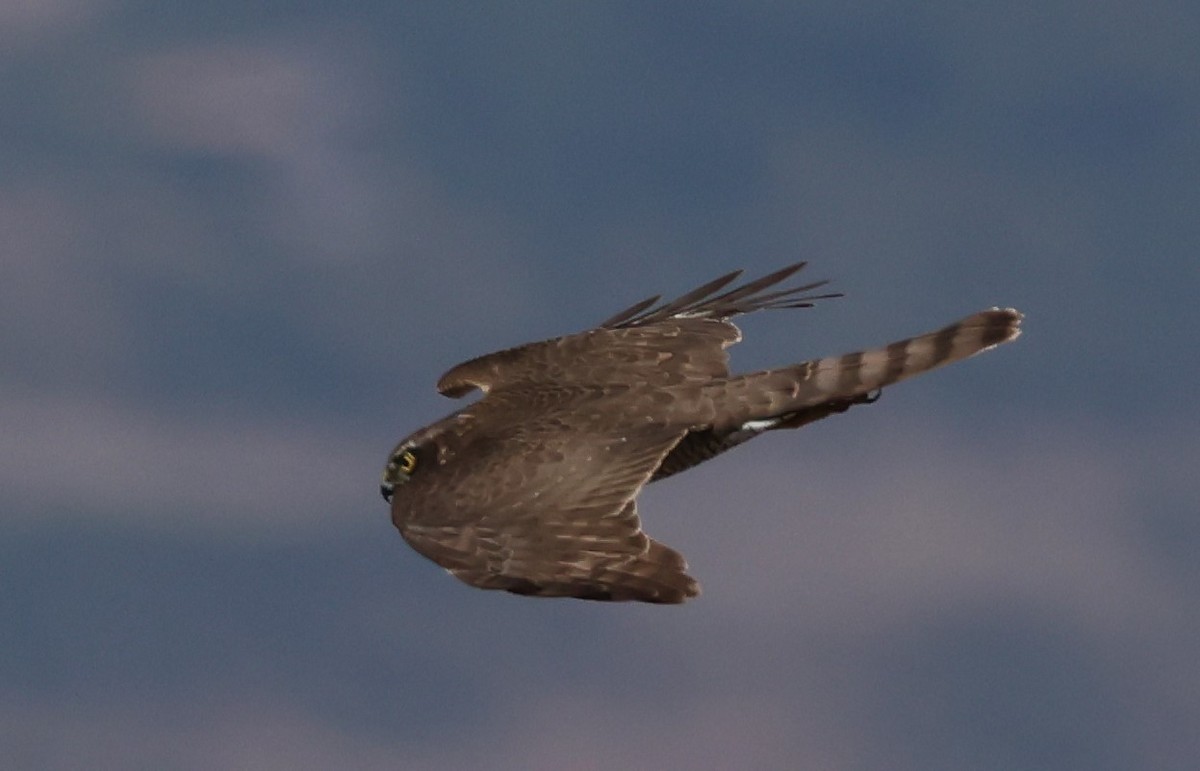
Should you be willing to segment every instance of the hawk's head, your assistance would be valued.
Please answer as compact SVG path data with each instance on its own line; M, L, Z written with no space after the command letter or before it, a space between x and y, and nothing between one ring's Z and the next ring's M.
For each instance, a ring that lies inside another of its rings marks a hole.
M419 449L411 442L407 441L400 444L390 455L384 470L380 490L384 500L390 503L396 487L407 482L420 465Z

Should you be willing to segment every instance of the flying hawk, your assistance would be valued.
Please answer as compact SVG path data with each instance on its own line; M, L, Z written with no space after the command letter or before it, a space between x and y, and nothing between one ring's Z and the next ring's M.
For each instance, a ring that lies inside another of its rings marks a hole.
M725 275L662 305L657 296L638 303L590 330L488 354L453 367L436 384L440 393L457 399L479 388L484 397L402 440L388 458L380 491L390 503L392 521L410 546L469 585L526 595L677 604L700 593L681 554L643 533L634 500L644 485L690 468L770 430L796 428L878 398L881 388L942 365L963 359L1018 337L1022 315L1014 309L986 309L939 330L875 349L744 374L730 373L725 349L742 338L732 318L763 309L800 308L838 294L813 294L825 281L789 288L777 287L805 265L801 262L731 289L741 270Z

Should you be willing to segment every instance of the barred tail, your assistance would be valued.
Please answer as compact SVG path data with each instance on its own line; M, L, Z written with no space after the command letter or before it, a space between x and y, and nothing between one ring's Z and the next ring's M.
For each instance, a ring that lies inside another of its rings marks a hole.
M713 426L719 430L729 429L758 421L767 421L831 402L846 403L861 401L870 393L913 376L977 354L1014 339L1020 334L1021 314L1015 310L994 308L970 316L934 332L895 342L882 348L815 360L783 368L753 373L724 381L713 395L717 414ZM786 421L761 428L789 427Z

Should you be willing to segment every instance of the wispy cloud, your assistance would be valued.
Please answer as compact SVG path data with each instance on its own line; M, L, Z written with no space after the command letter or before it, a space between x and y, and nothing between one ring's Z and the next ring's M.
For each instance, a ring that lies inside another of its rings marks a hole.
M84 519L100 524L106 521L199 535L267 537L276 526L285 525L288 534L333 525L350 509L369 503L376 504L377 472L387 448L369 446L359 440L307 423L258 422L243 418L187 417L96 400L34 395L19 397L8 395L0 404L4 458L0 473L8 499L46 525L46 515L68 522ZM14 511L6 522L17 526Z
M175 769L248 768L271 770L349 767L366 769L447 768L451 766L427 764L419 751L383 739L351 733L275 699L243 694L236 696L197 696L191 706L175 703L159 705L121 703L77 704L67 707L22 703L0 703L0 733L10 759L25 768L76 768L88 766L123 768L152 766Z
M120 5L113 0L5 0L0 6L0 55L33 48L51 39L68 34L83 27L106 11Z
M381 154L365 136L405 130L404 104L381 105L379 74L342 41L301 35L295 38L172 49L131 60L126 69L127 89L138 117L128 131L172 152L231 158L255 172L262 192L253 226L267 251L260 261L280 260L270 286L292 288L293 307L307 324L353 346L353 337L372 347L379 341L365 332L409 306L424 305L434 288L454 287L461 312L438 320L440 330L453 330L457 319L514 313L530 305L531 280L509 269L515 254L514 226L486 207L457 200L406 153Z
M991 596L1053 606L1061 615L1112 633L1148 622L1170 624L1187 604L1187 588L1161 572L1159 557L1149 542L1129 537L1140 516L1128 503L1147 492L1143 470L1126 462L1128 446L1159 456L1162 464L1200 452L1193 438L1181 432L1169 437L1097 436L1096 427L1017 425L989 437L959 433L933 416L877 415L886 425L859 421L855 429L816 426L796 437L770 437L746 449L746 456L662 489L652 489L644 508L650 533L669 523L675 545L685 546L706 585L706 599L729 608L765 608L753 599L772 594L789 615L818 625L885 628L891 622ZM1184 507L1200 501L1200 486L1176 480L1167 505Z

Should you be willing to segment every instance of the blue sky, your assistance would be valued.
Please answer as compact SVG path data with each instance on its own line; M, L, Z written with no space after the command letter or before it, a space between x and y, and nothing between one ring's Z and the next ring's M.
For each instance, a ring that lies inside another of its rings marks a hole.
M1178 3L879 4L681 3L143 3L109 0L0 4L0 186L0 745L18 768L487 768L1190 769L1200 755L1200 570L1198 361L1200 269L1200 10ZM761 274L800 258L847 296L812 309L747 318L735 367L782 364L889 342L995 304L1024 310L1027 330L1018 343L890 390L878 404L751 446L643 493L645 529L686 554L705 595L677 609L533 600L468 589L406 548L377 494L381 464L396 440L454 408L432 386L449 366L489 350L585 328L648 294L681 292L734 267Z

